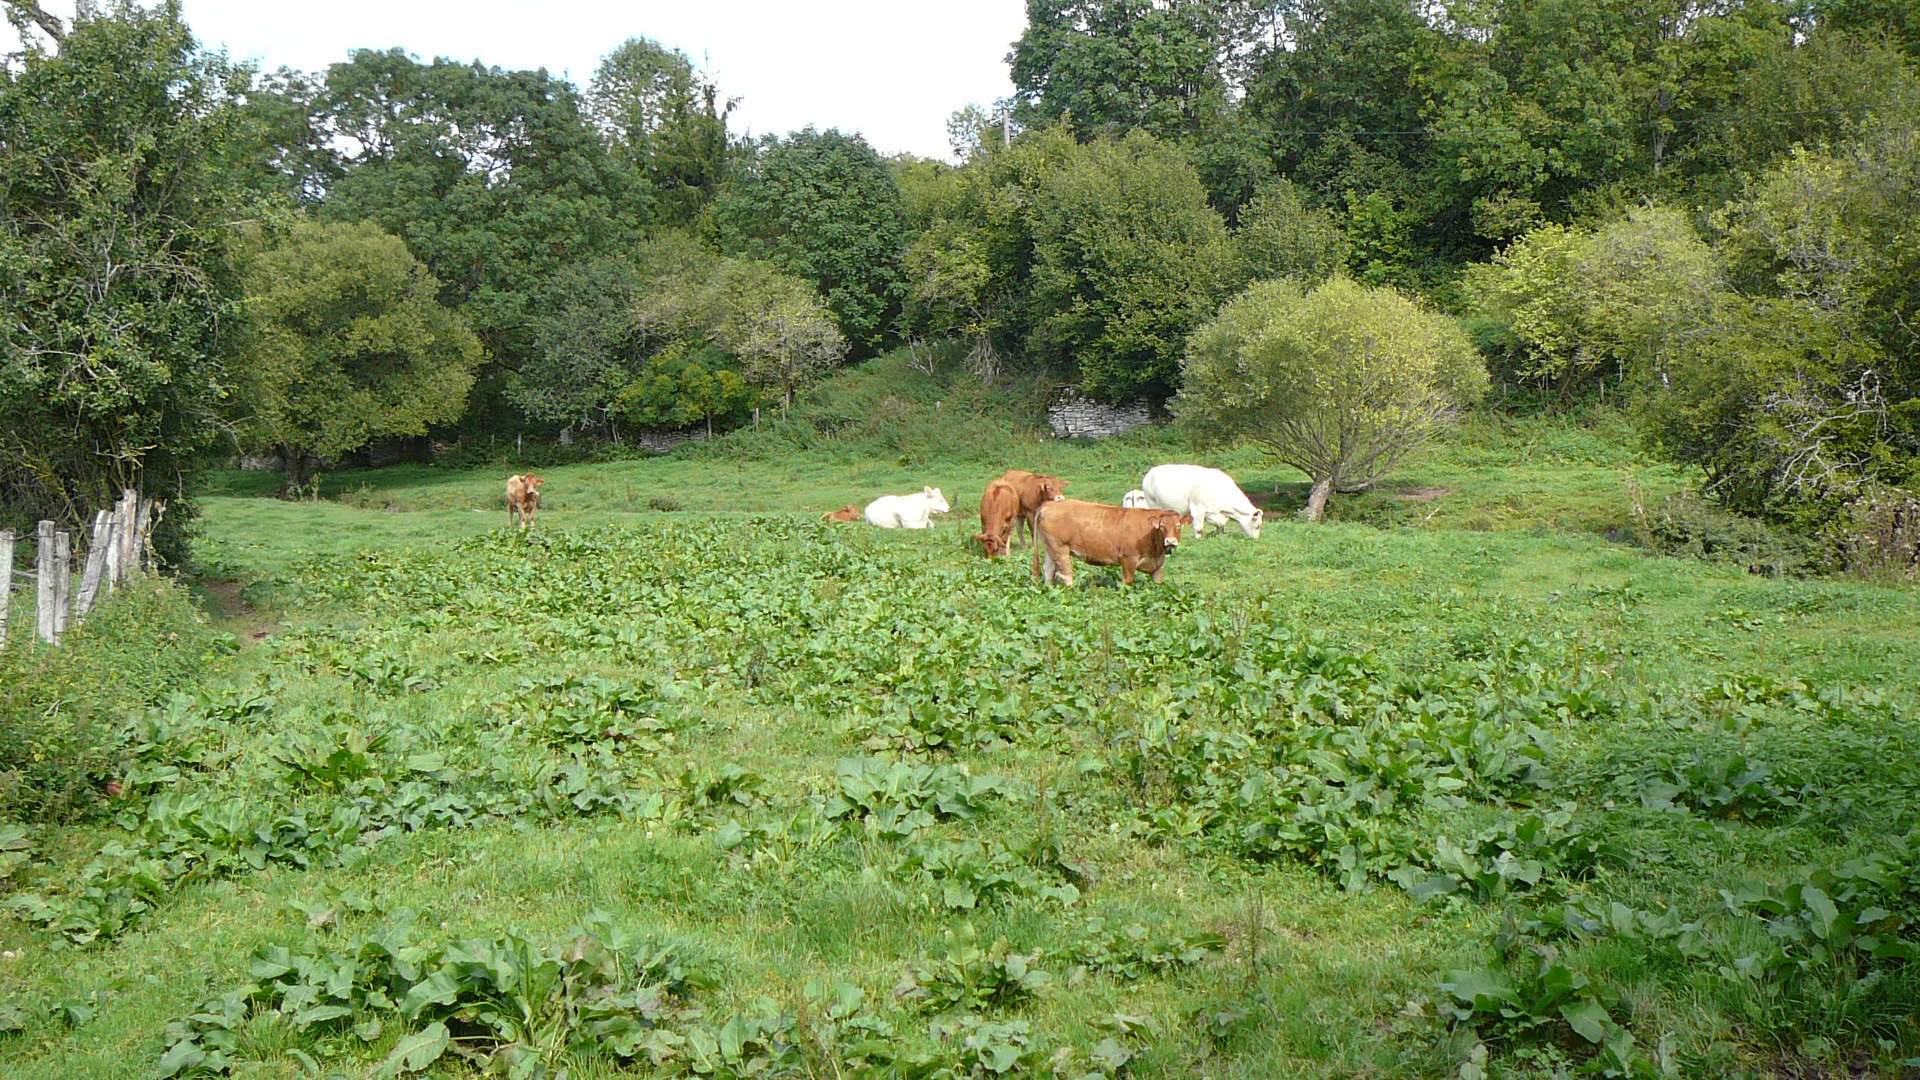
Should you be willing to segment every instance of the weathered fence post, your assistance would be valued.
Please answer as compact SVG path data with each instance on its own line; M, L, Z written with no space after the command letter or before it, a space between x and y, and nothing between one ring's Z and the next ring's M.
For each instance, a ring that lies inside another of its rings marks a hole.
M136 492L131 489L124 489L116 509L120 522L120 579L123 583L138 564L139 554L136 521L139 500Z
M102 576L106 568L109 547L113 544L114 521L112 511L102 510L96 513L79 592L73 606L73 620L77 623L90 611L99 596Z
M40 520L36 530L36 631L41 640L51 644L57 641L58 627L54 581L54 523L50 520Z
M12 530L0 530L0 645L4 645L7 633L14 576L13 561L15 542L15 536Z
M72 595L72 538L69 532L62 530L54 534L54 612L56 640L69 629Z

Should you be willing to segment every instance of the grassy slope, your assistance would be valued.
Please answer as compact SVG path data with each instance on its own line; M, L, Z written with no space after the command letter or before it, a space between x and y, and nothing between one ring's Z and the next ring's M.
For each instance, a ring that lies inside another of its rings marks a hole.
M1920 669L1920 600L1912 593L1838 582L1766 580L1729 568L1647 558L1594 534L1625 525L1628 480L1658 492L1680 479L1634 458L1619 431L1491 422L1402 469L1392 487L1448 486L1437 502L1399 501L1389 490L1335 503L1338 513L1406 526L1382 529L1350 521L1310 528L1278 517L1258 543L1236 536L1188 543L1169 566L1170 580L1227 608L1258 595L1347 648L1375 650L1405 670L1419 670L1481 637L1531 635L1554 643L1556 660L1589 665L1634 690L1698 684L1741 673L1882 687L1912 707L1910 673ZM1081 915L1014 903L963 920L873 879L859 850L821 867L732 866L705 836L605 819L574 824L399 836L347 869L262 874L186 887L145 931L94 951L54 951L47 934L0 923L0 944L25 956L0 962L0 989L13 1001L92 1000L99 1017L70 1033L45 1023L0 1043L0 1068L9 1078L143 1076L164 1025L210 991L238 982L252 948L314 939L287 903L359 891L388 913L410 908L456 937L514 927L550 941L594 908L689 942L725 972L724 1001L766 994L791 1007L805 978L832 974L884 996L907 960L939 947L944 934L970 921L981 937L1047 944L1069 938ZM1224 956L1191 973L1125 984L1096 979L1021 1012L1051 1039L1091 1045L1099 1019L1116 1011L1154 1015L1167 1031L1136 1076L1451 1075L1464 1046L1406 1033L1420 1025L1396 1015L1447 967L1476 963L1497 913L1489 907L1420 908L1392 888L1351 896L1303 866L1257 866L1152 846L1078 821L1068 830L1100 878L1085 904L1112 919L1204 927L1230 939ZM1027 589L1024 559L985 569L969 554L967 509L993 471L972 460L949 463L852 462L828 453L787 461L735 461L704 455L551 469L540 529L591 533L665 520L690 531L719 515L807 514L930 482L948 491L956 518L923 536L842 530L845 544L893 553L932 574L961 573L969 588ZM298 504L244 497L248 476L206 499L206 558L295 633L333 621L377 628L394 620L328 606L300 567L312 554L432 548L501 527L500 470L397 469L330 477L335 500ZM451 663L447 656L477 641L454 629L423 638L418 648L447 666L439 690L380 700L331 675L299 672L270 648L248 649L213 680L286 679L282 700L443 725L481 710L521 675L556 668L616 672L600 657L562 653L502 666ZM700 738L676 751L701 768L740 762L787 791L825 787L835 757L856 750L848 735L807 717L716 689ZM1698 909L1714 901L1698 866L1724 859L1724 877L1819 856L1833 837L1715 825L1683 839L1698 850L1676 864L1608 872L1610 894ZM977 456L1070 476L1074 495L1115 501L1151 463L1186 456L1159 434L1094 446L1020 440ZM1733 1031L1723 1003L1649 994L1642 1022L1676 1030L1708 1061L1726 1039L1746 1058L1770 1053L1772 1035ZM961 755L975 770L1062 783L1066 763L1045 749L1010 747ZM1301 496L1299 480L1247 453L1218 457L1252 492L1280 488L1279 506ZM1197 1034L1190 1013L1263 1003L1217 1041ZM304 1075L285 1059L246 1075ZM647 507L668 497L685 512L666 516ZM1116 578L1090 573L1092 590L1110 590ZM1036 826L1023 808L1011 830Z

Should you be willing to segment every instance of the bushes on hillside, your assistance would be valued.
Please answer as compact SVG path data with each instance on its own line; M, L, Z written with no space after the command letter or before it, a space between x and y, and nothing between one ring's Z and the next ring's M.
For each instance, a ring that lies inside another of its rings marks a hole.
M232 639L211 629L182 586L168 578L152 577L137 580L108 599L54 649L33 642L30 626L15 620L7 645L0 649L0 791L0 819L56 823L84 817L104 805L106 782L118 774L118 731L127 714L191 682Z

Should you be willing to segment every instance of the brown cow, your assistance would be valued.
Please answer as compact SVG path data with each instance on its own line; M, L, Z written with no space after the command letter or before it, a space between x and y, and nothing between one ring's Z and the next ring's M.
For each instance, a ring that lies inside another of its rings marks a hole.
M1003 480L997 479L989 483L982 498L980 511L982 532L972 538L981 543L987 557L991 558L1008 553L1011 533L1020 514L1020 497L1017 488Z
M545 479L529 473L510 476L506 482L506 493L510 528L514 525L517 515L519 527L524 530L531 525L540 503L539 487Z
M1020 498L1019 519L1027 534L1028 545L1032 547L1032 515L1041 505L1064 497L1063 492L1070 482L1053 476L1037 474L1011 468L998 479L1013 486Z
M1132 585L1137 570L1147 571L1155 582L1162 582L1165 558L1179 545L1181 526L1191 519L1172 511L1116 507L1075 500L1057 500L1040 507L1033 520L1041 550L1034 554L1034 576L1045 585L1057 579L1071 587L1073 579L1072 555L1095 565L1119 565L1124 583Z
M861 517L861 508L856 504L848 504L844 508L826 513L820 516L822 521L849 523L859 521Z

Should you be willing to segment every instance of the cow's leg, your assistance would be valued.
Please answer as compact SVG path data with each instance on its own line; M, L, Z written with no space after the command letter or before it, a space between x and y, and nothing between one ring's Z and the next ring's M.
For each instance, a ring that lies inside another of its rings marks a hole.
M1189 504L1188 515L1193 521L1196 537L1205 536L1206 516L1197 504Z
M1121 561L1121 568L1123 584L1132 585L1135 580L1135 571L1139 561L1131 557L1123 557Z
M1162 583L1164 579L1164 561L1160 566L1155 568L1151 574L1151 580L1155 583Z

